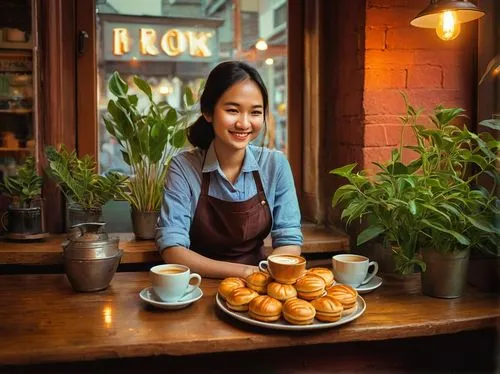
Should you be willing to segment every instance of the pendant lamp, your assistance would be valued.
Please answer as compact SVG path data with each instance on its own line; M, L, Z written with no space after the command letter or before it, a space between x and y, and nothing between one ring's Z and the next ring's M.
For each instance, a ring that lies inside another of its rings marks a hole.
M472 3L466 0L431 0L429 5L416 16L410 23L412 26L424 28L435 28L437 36L443 40L453 40L460 34L460 24L472 21L478 19L483 16L485 12Z

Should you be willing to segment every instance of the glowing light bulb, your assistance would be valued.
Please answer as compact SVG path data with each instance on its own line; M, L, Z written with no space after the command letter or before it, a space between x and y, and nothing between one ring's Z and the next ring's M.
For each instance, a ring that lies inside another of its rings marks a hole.
M456 11L445 11L440 14L438 24L436 28L436 33L439 38L446 41L455 39L460 33L460 24L457 20Z
M268 58L265 60L265 64L268 65L273 65L274 61L272 58Z
M267 50L268 48L268 46L265 40L261 38L262 39L259 39L255 45L256 49L262 51Z

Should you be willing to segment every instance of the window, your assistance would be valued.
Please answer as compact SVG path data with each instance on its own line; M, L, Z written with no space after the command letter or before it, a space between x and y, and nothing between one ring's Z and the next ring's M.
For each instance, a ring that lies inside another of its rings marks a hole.
M195 88L214 66L223 60L234 59L247 61L258 69L268 89L270 105L266 146L284 151L290 159L297 181L300 174L299 150L293 155L287 153L290 144L297 144L297 139L289 135L288 104L288 45L287 40L289 31L286 27L288 0L281 0L277 3L266 0L145 0L138 2L115 0L100 0L93 2L96 7L92 10L86 0L77 0L77 29L89 30L89 45L95 46L95 50L89 51L78 60L77 71L88 69L86 74L78 74L78 149L81 154L92 152L96 155L101 172L114 169L130 172L128 166L123 160L117 142L106 131L102 120L110 95L106 84L113 71L118 71L125 80L131 82L133 75L137 75L149 82L153 89L156 100L164 100L176 106L185 85ZM131 231L127 203L119 201L104 206L103 217L108 223L108 231ZM302 125L301 112L298 105L293 105L296 115L291 117L299 134ZM89 85L89 71L96 72L95 90L91 92L85 90ZM276 5L283 11L281 26L276 28L274 24ZM201 47L191 49L189 44L192 37L203 38ZM256 42L262 38L267 44L267 50L256 49ZM89 130L90 113L95 113L96 128ZM296 63L294 77L299 82L302 71ZM170 39L172 46L162 45L162 38ZM295 37L299 40L297 34L303 32L301 27L296 30ZM183 47L179 48L179 38L183 39ZM302 53L300 47L294 54ZM170 48L178 48L173 52Z
M251 1L241 0L235 4L232 0L220 1L192 0L188 1L154 0L135 2L109 0L97 2L96 7L97 101L98 135L98 158L101 173L113 169L129 173L129 167L123 160L118 144L106 130L102 118L111 94L107 87L107 82L114 71L118 71L134 91L132 75L139 75L152 86L155 100L168 102L171 106L179 106L184 86L197 90L202 80L215 65L227 59L245 60L254 65L260 72L269 91L270 107L266 145L287 152L287 112L286 108L287 94L287 38L285 29L276 30L276 14L279 18L279 25L286 23L287 1L282 2L277 10L270 1ZM267 42L267 50L259 50L254 46L260 38Z

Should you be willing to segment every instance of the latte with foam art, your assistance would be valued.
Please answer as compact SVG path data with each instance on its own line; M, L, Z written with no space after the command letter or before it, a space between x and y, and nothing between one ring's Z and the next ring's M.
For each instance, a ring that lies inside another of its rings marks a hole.
M296 257L286 256L277 256L272 258L272 261L276 263L283 264L288 264L292 265L293 264L297 264L301 262L301 259Z

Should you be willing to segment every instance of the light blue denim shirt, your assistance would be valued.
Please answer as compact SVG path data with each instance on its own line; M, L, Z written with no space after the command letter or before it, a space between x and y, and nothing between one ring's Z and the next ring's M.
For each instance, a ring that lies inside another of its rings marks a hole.
M252 171L259 171L273 220L271 234L273 248L288 245L302 245L301 218L291 169L288 161L282 152L252 145L247 146L241 172L233 185L226 178L221 169L212 143L207 152L203 173L210 172L211 176L208 195L227 201L244 201L258 194ZM201 183L202 167L205 151L198 148L182 152L172 158L165 182L163 202L156 237L157 248L161 251L169 247L176 246L190 247L189 231L194 218L195 211L201 191Z

